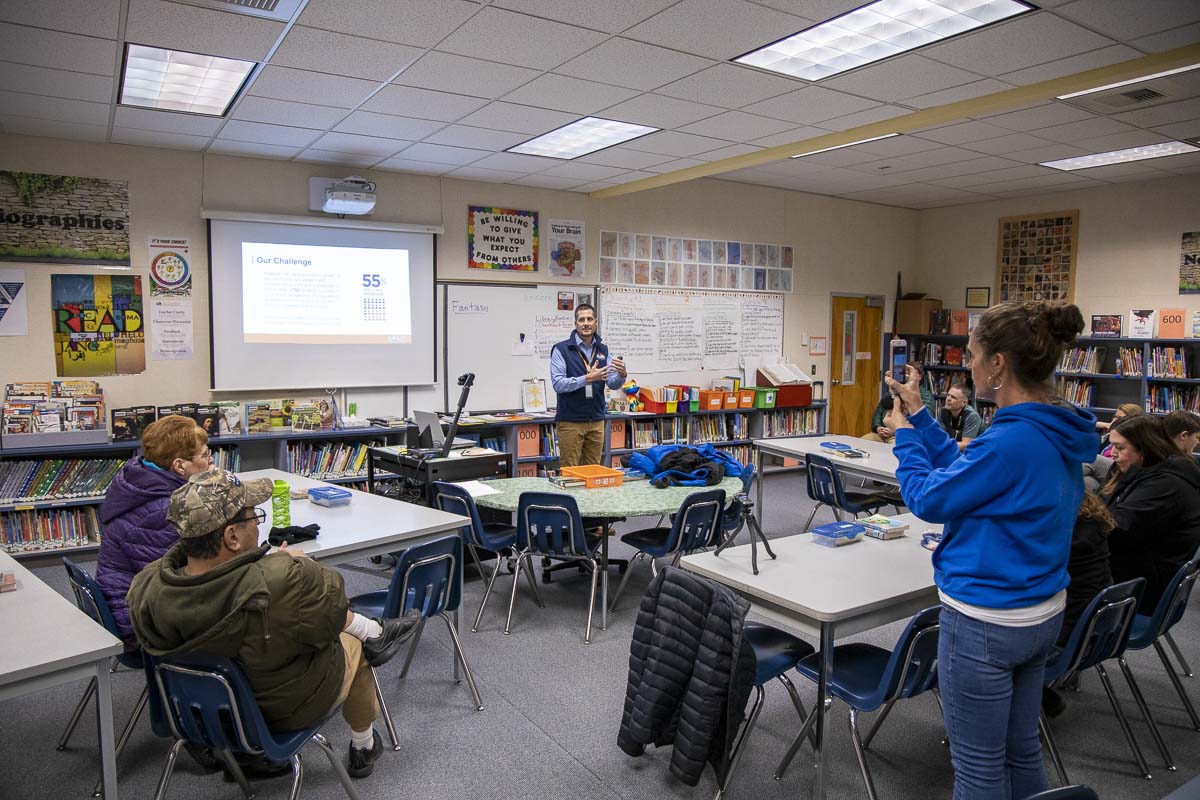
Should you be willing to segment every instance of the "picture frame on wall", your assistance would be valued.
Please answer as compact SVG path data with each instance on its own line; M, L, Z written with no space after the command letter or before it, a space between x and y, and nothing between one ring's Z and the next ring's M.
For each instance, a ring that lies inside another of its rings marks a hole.
M966 308L985 308L990 307L991 287L967 287L965 294L965 304Z

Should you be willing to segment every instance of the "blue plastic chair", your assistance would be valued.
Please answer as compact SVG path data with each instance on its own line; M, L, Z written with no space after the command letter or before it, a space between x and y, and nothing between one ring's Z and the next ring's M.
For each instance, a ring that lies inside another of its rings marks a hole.
M517 517L517 553L508 613L504 633L510 634L512 617L520 575L524 571L539 607L546 607L533 576L533 556L538 555L552 559L576 563L591 571L591 584L584 642L590 644L597 583L600 573L599 558L586 540L584 527L575 497L565 493L523 492L519 497Z
M671 566L677 566L682 556L708 546L719 540L726 494L720 489L695 492L687 496L674 516L670 527L656 527L631 532L623 535L621 541L637 550L611 600L609 611L614 610L618 599L633 571L632 567L640 559L649 557L652 575L657 575L656 558L672 557Z
M89 572L65 556L63 562L76 603L80 610L116 637L122 638L102 590ZM88 704L97 691L97 680L93 677L89 681L57 745L57 750L61 751L65 749ZM122 730L115 748L115 755L118 759L147 703L147 690L144 686L132 714ZM110 672L114 674L119 666L141 671L143 664L142 650L120 653L110 661ZM93 797L100 797L102 793L102 780L94 788Z
M802 723L810 717L805 710L796 688L786 674L797 665L799 661L815 652L813 646L791 634L768 625L747 621L743 628L743 638L753 649L756 661L755 688L755 697L730 754L730 764L717 796L719 800L728 789L745 748L745 744L753 730L763 707L765 698L765 685L777 678L785 687Z
M269 731L248 681L232 660L200 654L189 654L185 656L168 658L145 657L145 671L148 683L154 690L151 694L151 724L157 735L176 739L168 753L154 800L164 800L180 750L186 741L211 749L233 776L248 800L255 795L234 755L263 756L273 762L291 762L293 776L291 798L298 798L304 770L299 752L308 741L316 742L325 754L351 800L360 800L344 766L319 730L336 710L337 705L319 722L303 730L280 732Z
M365 616L380 618L397 618L414 609L420 610L422 617L414 634L400 676L401 680L406 677L428 618L439 616L446 622L455 651L456 666L461 665L477 709L483 711L482 702L453 621L449 613L458 609L461 601L462 579L462 541L459 536L451 535L413 546L396 555L397 563L388 589L359 595L350 599L350 609ZM381 690L376 669L371 667L381 711L395 750L400 750L398 737Z
M470 527L463 529L467 552L475 563L481 577L485 575L481 561L476 553L477 549L493 554L496 559L495 568L487 580L483 597L472 627L472 632L477 632L486 605L500 570L501 554L512 550L516 541L516 529L512 526L483 523L473 498L463 487L450 483L438 481L433 484L435 506L441 510L469 517L472 522Z
M936 689L936 664L939 630L940 605L919 611L909 622L892 650L860 642L836 646L832 655L832 670L827 680L829 694L850 705L849 722L855 753L870 799L875 800L876 792L865 756L865 751L896 702ZM780 778L815 723L816 715L814 710L777 769L774 777ZM817 684L822 655L815 653L800 660L796 670ZM883 707L865 737L859 735L858 714L871 712Z
M1048 687L1061 682L1086 669L1095 668L1132 752L1145 778L1150 778L1149 769L1138 745L1103 665L1104 661L1120 657L1126 649L1138 605L1145 586L1145 579L1137 579L1111 586L1098 593L1081 615L1065 645L1047 664L1044 681ZM1062 784L1070 784L1044 711L1040 716L1039 725Z
M844 487L839 471L831 460L823 456L812 454L806 454L806 477L808 494L815 504L802 531L808 531L817 511L822 504L832 508L835 517L838 521L842 520L841 511L847 511L854 515L864 512L876 513L878 509L886 505L893 505L895 499L882 493Z
M1200 732L1200 719L1179 677L1167 656L1163 643L1173 644L1169 637L1171 628L1180 621L1187 608L1191 593L1200 572L1200 558L1194 558L1179 569L1163 594L1153 614L1148 616L1139 614L1135 616L1127 648L1129 650L1140 650L1153 646L1164 666L1194 728ZM1124 656L1119 660L1124 664Z

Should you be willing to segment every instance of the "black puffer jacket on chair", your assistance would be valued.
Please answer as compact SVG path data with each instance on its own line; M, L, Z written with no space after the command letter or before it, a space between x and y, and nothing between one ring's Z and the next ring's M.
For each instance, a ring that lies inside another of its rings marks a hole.
M670 764L671 773L688 785L697 785L706 762L712 764L719 782L723 783L731 751L755 677L755 657L749 644L743 641L742 628L750 603L715 582L669 566L660 571L643 596L631 642L629 676L618 745L631 756L641 756L646 745L674 746Z

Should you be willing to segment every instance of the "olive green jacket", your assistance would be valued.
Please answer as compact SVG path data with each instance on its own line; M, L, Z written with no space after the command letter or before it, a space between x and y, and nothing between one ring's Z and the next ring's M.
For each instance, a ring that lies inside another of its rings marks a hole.
M281 553L267 555L267 544L200 575L188 575L184 570L187 560L179 543L134 577L127 599L134 631L143 648L153 655L166 656L194 652L232 658L249 680L268 725L275 730L295 730L314 724L326 716L339 700L345 666L339 635L345 625L348 603L341 574L308 558Z

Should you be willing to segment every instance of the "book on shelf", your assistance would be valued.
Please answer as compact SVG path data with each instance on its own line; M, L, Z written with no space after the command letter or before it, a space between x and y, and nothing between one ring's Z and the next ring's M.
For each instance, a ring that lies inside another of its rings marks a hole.
M145 405L111 410L111 436L114 441L135 441L139 440L145 428L156 420L156 410L154 406Z
M1180 339L1185 337L1185 327L1184 322L1186 310L1181 308L1166 308L1157 310L1157 338Z
M973 332L973 331L980 321L983 315L983 312L970 312L968 315L967 333Z
M1 413L4 434L50 433L106 429L107 418L103 393L96 381L84 380L65 380L42 382L17 382L6 384L3 407Z
M1153 338L1154 332L1155 317L1156 313L1155 309L1131 309L1130 316L1129 336L1132 338Z
M951 317L951 309L938 308L930 310L929 331L931 335L946 335L950 333Z
M950 312L950 334L955 335L967 335L969 331L968 328L968 312L964 309L952 309Z
M1095 338L1120 338L1122 334L1123 315L1118 314L1091 315L1091 336Z
M1194 311L1193 313L1191 325L1191 338L1200 338L1200 311Z
M125 462L124 458L102 459L51 458L39 460L0 461L0 504L79 499L102 495Z
M219 401L214 404L218 411L218 436L228 436L239 435L243 432L242 411L241 403L237 401Z
M220 409L213 403L200 403L195 406L195 410L193 418L197 425L211 438L220 436Z
M321 431L321 411L319 407L310 403L297 403L292 407L291 422L291 431Z
M951 366L962 366L963 362L963 347L950 345L945 348L944 354L945 364Z
M0 546L8 553L21 553L63 549L98 543L101 538L96 506L83 506L73 508L57 509L24 509L0 515Z
M1140 377L1144 371L1144 367L1143 350L1139 347L1122 347L1118 349L1118 369L1120 375L1128 377Z
M247 433L267 433L271 431L271 410L270 403L266 401L250 401L245 404L245 429Z

